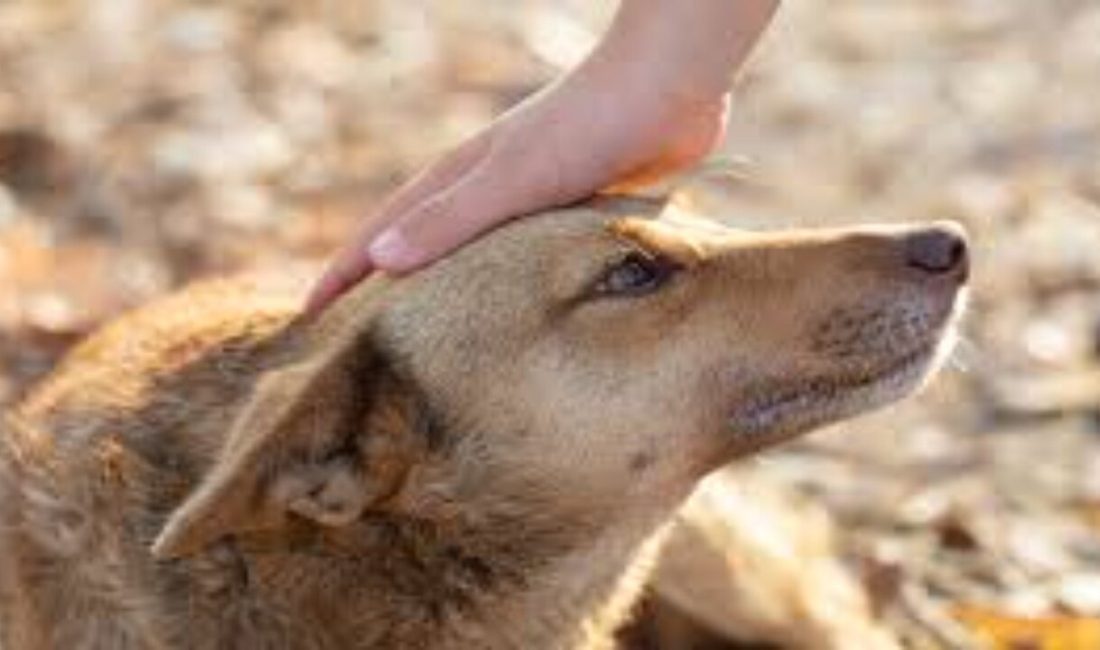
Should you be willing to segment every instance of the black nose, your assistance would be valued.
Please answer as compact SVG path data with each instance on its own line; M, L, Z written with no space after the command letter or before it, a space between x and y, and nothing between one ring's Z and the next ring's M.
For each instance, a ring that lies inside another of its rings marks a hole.
M968 262L967 242L963 233L957 226L937 225L920 231L908 236L905 241L905 252L907 264L912 267L934 275L957 273L966 274Z

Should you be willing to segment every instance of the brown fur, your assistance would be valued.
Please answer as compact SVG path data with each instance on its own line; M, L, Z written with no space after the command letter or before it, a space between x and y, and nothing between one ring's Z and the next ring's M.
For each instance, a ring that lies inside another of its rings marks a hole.
M904 264L903 243L912 230L892 229L752 234L657 216L656 205L619 199L566 210L502 228L421 273L396 281L380 278L363 284L313 324L295 321L300 290L246 279L201 284L116 321L75 350L53 375L5 418L0 457L0 641L8 650L92 648L602 648L632 603L668 518L703 476L721 464L821 424L876 407L911 390L930 368L954 310L962 273L931 277ZM602 295L604 270L638 247L680 268L666 286L643 296Z

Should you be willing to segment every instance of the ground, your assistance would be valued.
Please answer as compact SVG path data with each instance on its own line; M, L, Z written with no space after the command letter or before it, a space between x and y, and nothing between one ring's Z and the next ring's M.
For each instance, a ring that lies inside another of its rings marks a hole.
M871 221L959 220L969 227L975 240L975 289L961 344L948 371L921 398L763 457L762 468L827 504L840 523L846 557L862 572L884 614L914 647L980 647L980 638L1042 636L1035 648L1100 648L1100 260L1100 5L1090 0L807 0L789 3L739 82L729 137L696 201L701 210L755 227ZM583 55L613 7L611 2L528 0L356 0L316 2L141 0L7 0L0 9L0 404L12 401L76 339L112 315L200 276L328 253L385 190Z

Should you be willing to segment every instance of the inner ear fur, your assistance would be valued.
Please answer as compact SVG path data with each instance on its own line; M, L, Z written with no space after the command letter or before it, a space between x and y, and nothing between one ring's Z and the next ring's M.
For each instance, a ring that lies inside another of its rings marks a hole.
M412 428L415 407L409 391L404 391L384 359L369 342L354 340L330 347L327 351L269 372L255 387L253 395L235 423L215 464L195 490L169 518L153 545L153 554L162 559L191 554L229 535L282 529L296 516L326 526L343 526L356 520L370 507L380 505L399 491L418 451Z

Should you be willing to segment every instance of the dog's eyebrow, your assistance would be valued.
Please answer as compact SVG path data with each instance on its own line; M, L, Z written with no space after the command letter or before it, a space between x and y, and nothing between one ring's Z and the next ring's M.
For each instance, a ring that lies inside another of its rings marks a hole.
M605 228L614 236L629 242L650 253L667 257L686 268L691 268L702 262L706 257L705 247L698 241L672 225L653 220L634 217L624 217L610 221Z

